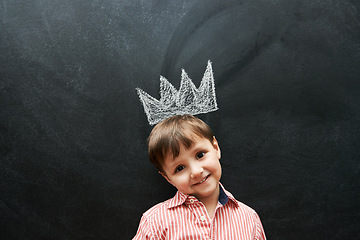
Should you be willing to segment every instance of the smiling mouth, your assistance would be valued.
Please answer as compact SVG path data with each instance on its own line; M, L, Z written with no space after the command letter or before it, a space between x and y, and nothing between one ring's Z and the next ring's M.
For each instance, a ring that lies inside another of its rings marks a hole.
M208 175L204 178L204 179L199 182L194 184L194 185L198 185L204 182L209 178L210 174Z

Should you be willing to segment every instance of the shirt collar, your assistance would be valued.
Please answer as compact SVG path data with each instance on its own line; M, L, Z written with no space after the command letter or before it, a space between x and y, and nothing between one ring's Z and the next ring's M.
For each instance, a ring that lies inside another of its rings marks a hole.
M191 204L198 201L194 196L188 195L183 193L179 191L177 191L176 195L171 199L170 199L169 203L168 208L171 208L179 206L185 203L186 204ZM219 185L220 183L219 203L223 205L224 205L229 202L229 200L237 206L238 206L238 203L231 193L226 190L220 182Z
M228 202L229 198L226 194L223 189L223 187L218 188L220 189L219 197L218 202L223 205L224 205Z
M220 185L220 190L219 201L223 206L224 205L228 202L232 202L237 208L239 205L239 203L238 202L231 193L226 190L221 183L219 183ZM221 193L223 190L223 193L227 198L226 202L223 205L222 203L220 197L221 197ZM229 200L231 201L228 201Z

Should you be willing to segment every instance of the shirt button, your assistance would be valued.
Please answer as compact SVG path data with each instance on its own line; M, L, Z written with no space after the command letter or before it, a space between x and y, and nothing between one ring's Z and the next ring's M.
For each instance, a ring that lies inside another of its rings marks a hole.
M194 199L190 199L190 203L194 203Z
M200 219L203 223L206 219L206 217L205 216L201 216Z

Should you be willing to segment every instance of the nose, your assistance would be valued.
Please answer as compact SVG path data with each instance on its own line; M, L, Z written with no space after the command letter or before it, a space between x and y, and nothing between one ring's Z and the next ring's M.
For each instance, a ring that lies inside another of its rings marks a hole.
M196 178L202 175L203 171L204 171L203 167L198 164L195 164L195 163L191 165L191 178Z

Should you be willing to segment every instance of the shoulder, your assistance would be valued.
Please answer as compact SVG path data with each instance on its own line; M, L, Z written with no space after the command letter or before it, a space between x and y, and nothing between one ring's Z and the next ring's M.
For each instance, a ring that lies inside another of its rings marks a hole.
M256 211L252 208L244 203L239 201L228 191L224 189L224 191L228 197L229 199L229 206L233 206L231 207L231 211L237 212L242 215L250 217L255 216L257 215Z
M143 213L143 217L148 218L152 218L156 217L160 214L161 215L168 211L170 204L171 199L169 199L165 201L157 204L152 207L145 212Z
M258 214L254 209L243 203L237 200L236 199L237 205L238 206L231 208L232 215L237 217L235 217L241 225L246 226L250 228L255 228L257 234L261 234L263 231L262 223Z
M237 206L237 210L243 212L244 214L248 214L251 215L256 214L256 211L252 208L244 203L237 200L236 200L238 208Z
M152 207L146 211L143 215L144 218L158 218L163 219L163 218L173 214L173 211L178 208L183 208L184 206L183 205L188 197L188 196L178 191L174 197L163 202L157 204Z
M149 209L142 215L136 236L132 239L138 240L136 239L157 239L166 234L166 221L165 219L167 219L169 214L167 213L170 200L169 198L169 200L159 203L155 205Z

